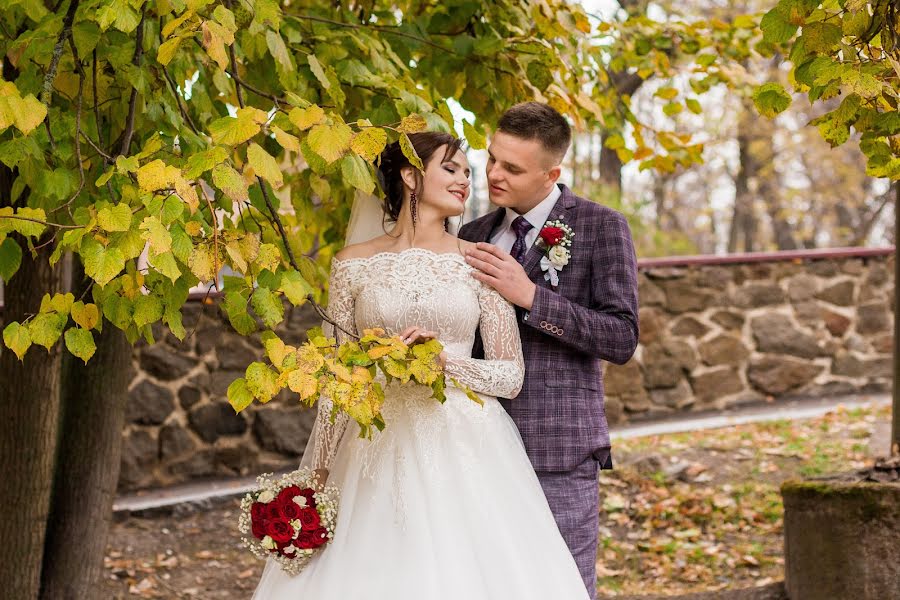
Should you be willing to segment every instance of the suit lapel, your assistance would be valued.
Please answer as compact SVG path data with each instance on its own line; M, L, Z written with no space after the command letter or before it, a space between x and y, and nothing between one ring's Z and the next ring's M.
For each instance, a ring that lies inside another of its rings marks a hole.
M480 228L475 234L476 241L489 242L493 233L502 221L505 215L505 208L499 208L493 213L492 218L484 219Z
M574 211L569 210L576 205L573 194L565 185L560 184L562 193L548 216L547 221L562 220L572 228L574 221ZM544 255L544 249L536 243L540 238L538 237L527 253L523 262L523 268L532 280L540 274L539 265L541 259Z

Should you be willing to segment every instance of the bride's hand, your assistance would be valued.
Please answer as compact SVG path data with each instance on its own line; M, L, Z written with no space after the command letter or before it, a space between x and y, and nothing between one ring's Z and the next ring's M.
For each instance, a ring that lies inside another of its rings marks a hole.
M401 340L409 346L430 341L437 338L438 333L416 326L411 326L404 330L400 335ZM438 358L441 368L446 367L446 352L441 352Z
M437 338L437 332L429 331L423 328L415 326L411 326L404 330L400 335L401 340L409 346L421 343L424 343Z

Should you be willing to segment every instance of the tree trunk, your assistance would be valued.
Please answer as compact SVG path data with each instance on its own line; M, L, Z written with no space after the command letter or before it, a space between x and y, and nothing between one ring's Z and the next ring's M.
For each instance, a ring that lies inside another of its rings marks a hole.
M605 147L601 147L599 158L599 172L600 182L614 191L616 195L621 194L622 186L622 172L623 164L618 155L615 151ZM601 139L605 140L608 134L603 134Z
M50 504L58 431L60 347L57 343L49 353L41 347L31 347L21 363L9 349L0 350L0 454L0 504L5 512L0 521L0 589L4 598L11 600L33 600L38 597L47 520ZM6 324L12 321L22 322L27 316L38 312L42 296L61 289L60 270L51 268L45 256L40 255L35 258L25 249L19 271L5 284L3 317Z
M898 260L896 248L900 238L900 185L895 184L895 216L894 289L894 304L893 308L894 316L893 365L893 395L892 418L891 456L900 456L900 321L897 310L898 302L897 294L900 289L900 260Z
M68 354L63 357L62 427L52 506L49 519L46 547L53 550L45 554L41 593L41 600L73 600L102 597L98 585L102 579L103 562L120 467L121 442L132 352L124 332L105 320L102 333L96 336L97 351L86 366L80 359ZM84 290L83 272L77 267L77 279L82 280L76 287L76 297Z

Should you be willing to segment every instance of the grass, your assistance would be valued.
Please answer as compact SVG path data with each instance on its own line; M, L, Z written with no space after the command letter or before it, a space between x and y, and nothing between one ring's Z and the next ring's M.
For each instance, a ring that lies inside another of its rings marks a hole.
M678 594L763 584L783 578L782 504L779 488L783 481L863 468L869 463L868 440L875 422L889 419L890 408L837 410L822 417L804 421L783 420L705 431L624 440L616 444L617 469L601 476L601 545L598 555L598 589L601 596L640 594ZM657 465L664 467L642 470L640 465ZM684 466L692 467L679 478L677 474Z

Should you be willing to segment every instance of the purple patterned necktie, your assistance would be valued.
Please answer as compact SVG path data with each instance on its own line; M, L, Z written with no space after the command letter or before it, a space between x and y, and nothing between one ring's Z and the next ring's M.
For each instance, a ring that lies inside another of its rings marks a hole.
M525 239L527 234L534 226L522 216L519 216L512 222L511 227L516 235L516 239L511 249L511 255L521 264L526 253L526 246Z

